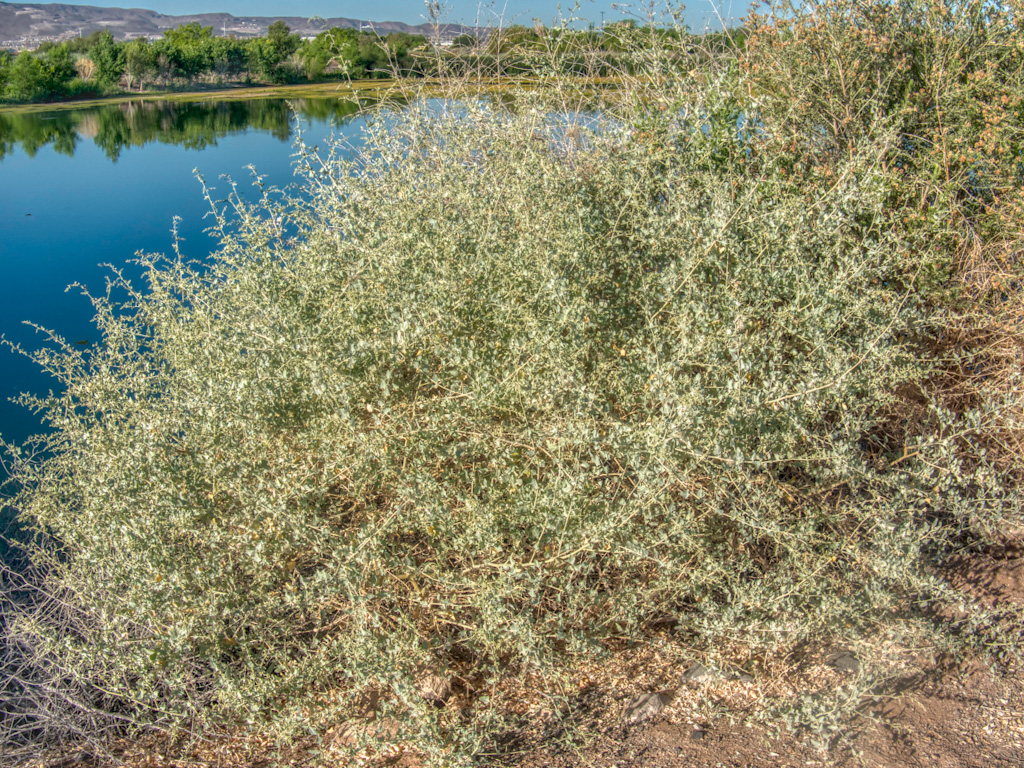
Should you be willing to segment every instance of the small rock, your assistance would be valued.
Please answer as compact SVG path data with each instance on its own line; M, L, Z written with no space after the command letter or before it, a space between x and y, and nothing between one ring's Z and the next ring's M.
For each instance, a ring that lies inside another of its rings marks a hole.
M422 698L429 702L436 704L444 704L450 698L452 691L450 683L446 678L432 671L428 671L421 676L417 681L417 691Z
M741 672L737 672L730 676L730 680L745 683L754 683L754 677L749 674Z
M841 651L829 657L828 661L828 665L836 671L855 674L859 673L861 666L860 662L852 651Z
M653 718L659 714L671 698L669 695L655 692L643 694L631 701L624 710L624 718L628 724L637 724Z
M697 741L702 740L706 735L706 731L699 729L695 729L691 734L691 739Z
M686 670L683 674L681 679L684 684L694 684L712 677L712 673L700 663L696 663Z

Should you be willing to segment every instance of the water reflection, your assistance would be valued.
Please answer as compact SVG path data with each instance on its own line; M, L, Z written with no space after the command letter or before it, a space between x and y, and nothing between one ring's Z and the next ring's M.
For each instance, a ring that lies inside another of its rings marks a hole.
M251 129L269 133L280 140L288 140L292 135L295 115L305 120L341 122L355 114L361 107L355 101L318 98L289 100L274 99L214 102L127 102L109 105L41 113L0 113L0 161L19 147L31 158L42 148L52 144L55 152L72 157L81 142L90 140L100 147L110 160L116 162L125 148L141 146L154 142L177 145L189 149L202 149L216 145L218 138Z

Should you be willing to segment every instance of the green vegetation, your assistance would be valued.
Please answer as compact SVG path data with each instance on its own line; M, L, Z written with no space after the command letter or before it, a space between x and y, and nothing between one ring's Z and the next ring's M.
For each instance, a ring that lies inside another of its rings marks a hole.
M422 77L428 48L425 37L400 33L385 35L341 29L329 29L310 41L303 41L281 20L270 25L267 36L244 40L213 36L213 29L194 22L167 31L162 38L151 43L144 38L117 43L109 31L99 31L87 37L58 44L46 42L33 52L25 51L14 58L5 53L0 56L0 102L21 103L75 99L151 87L166 89L214 84L291 83L333 79L404 77Z
M0 81L4 86L3 97L16 101L40 101L96 93L78 77L70 53L66 47L56 46L37 53L22 52L15 57L5 55L0 58Z
M107 31L59 44L45 43L37 51L21 53L26 66L36 67L54 57L71 62L74 68L65 67L43 83L31 86L20 81L2 87L12 65L0 56L0 101L19 103L76 99L148 88L171 89L218 85L306 83L324 81L437 77L546 77L555 73L591 77L614 77L630 73L638 50L664 50L669 45L689 54L699 50L721 52L742 44L743 31L694 37L672 27L654 26L640 27L631 22L608 25L604 31L512 26L479 38L466 34L458 36L449 47L432 45L425 37L394 32L385 36L343 28L327 29L312 40L301 41L282 20L271 24L267 36L245 40L213 36L213 29L194 22L171 30L154 43L141 38L117 44Z
M374 724L349 730L357 742L406 744L440 766L492 760L518 726L524 690L545 701L529 718L569 731L581 691L573 671L627 643L651 643L680 659L751 665L757 683L798 646L831 642L862 649L863 669L840 688L793 701L764 696L756 716L832 733L908 648L981 649L997 663L1017 653L1024 617L1019 607L989 607L952 593L939 568L954 552L1002 544L1024 527L1022 504L1021 269L1023 68L1018 3L828 0L748 19L746 41L695 48L687 35L620 28L617 87L603 91L565 72L605 67L605 54L537 30L530 61L549 61L539 87L506 90L506 110L473 100L417 103L373 123L358 159L304 156L305 192L293 198L267 190L260 205L210 200L219 249L204 266L148 255L145 291L118 279L94 301L103 344L85 350L59 339L33 356L61 382L60 393L26 400L54 429L39 445L9 449L20 489L10 502L36 534L25 549L34 567L10 581L4 615L8 739L90 738L147 728L182 734L236 728L289 741L376 713ZM428 674L454 683L446 706L422 692ZM470 76L446 83L452 97L476 92Z

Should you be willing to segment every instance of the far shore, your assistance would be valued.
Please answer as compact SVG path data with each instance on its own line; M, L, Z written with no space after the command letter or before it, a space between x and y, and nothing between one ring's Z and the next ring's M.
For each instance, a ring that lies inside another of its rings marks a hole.
M200 87L194 90L150 90L132 93L122 93L97 98L21 104L0 104L0 114L19 114L61 110L70 110L120 104L157 101L164 102L198 102L244 100L271 98L293 99L308 98L336 98L354 101L367 100L380 100L436 90L438 96L449 90L444 81L431 78L401 79L390 78L347 82L329 82L312 84ZM494 77L481 79L472 84L481 94L507 90L513 87L543 87L544 80L534 77ZM587 77L589 86L597 89L616 86L620 81L613 77Z
M221 86L184 91L170 90L150 90L88 99L0 105L0 113L27 113L43 111L67 110L141 101L170 101L193 102L243 100L269 98L328 98L334 96L356 100L365 98L376 99L400 93L408 87L408 82L393 79L355 81L350 83L332 82L314 84L241 86Z

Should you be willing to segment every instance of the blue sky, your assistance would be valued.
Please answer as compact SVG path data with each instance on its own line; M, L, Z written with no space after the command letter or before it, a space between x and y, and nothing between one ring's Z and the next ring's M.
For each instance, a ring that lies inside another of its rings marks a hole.
M363 0L124 0L120 2L99 0L68 0L84 5L107 7L140 7L171 15L213 12L227 12L239 16L306 16L343 17L381 21L398 21L414 24L423 23L426 10L423 0L378 0L370 2ZM485 4L474 0L449 0L444 4L448 10L447 20L457 23L491 25L503 18L505 24L518 23L529 26L535 17L548 25L558 18L560 4L563 16L570 13L573 3L554 0L494 0ZM617 3L610 0L583 0L573 14L600 24L603 10L605 23L633 16L645 18L644 3ZM707 25L719 27L712 3L708 0L692 0L684 16L693 31L700 31ZM747 2L730 4L725 0L717 7L723 17L740 17L746 12ZM663 8L665 2L656 2L656 7Z

